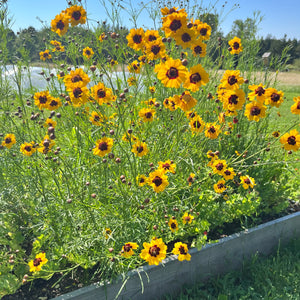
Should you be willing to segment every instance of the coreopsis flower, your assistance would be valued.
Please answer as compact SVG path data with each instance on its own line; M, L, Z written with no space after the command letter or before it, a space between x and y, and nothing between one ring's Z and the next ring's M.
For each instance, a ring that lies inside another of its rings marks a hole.
M141 70L141 63L136 60L132 62L127 66L129 72L132 73L134 73L139 74Z
M118 61L117 61L113 59L112 59L109 61L109 65L112 67L116 65L118 65Z
M178 10L178 7L171 7L173 8L163 7L165 8L161 8L161 11L162 15L166 16L167 15L174 13L184 12L186 10L182 9Z
M133 142L131 141L136 141L139 139L131 133L127 133L129 132L125 133L122 137L122 141L128 142L130 141Z
M93 125L98 126L102 126L106 118L100 113L96 112L97 111L92 111L91 115L89 119L89 120Z
M188 176L187 181L189 185L190 186L191 186L195 179L193 178L195 178L195 174L194 173L190 173L189 178Z
M51 45L56 46L61 46L61 42L56 40L51 40L50 43Z
M71 26L75 26L79 24L85 24L86 22L86 13L85 9L82 6L74 5L66 9L66 15L69 19L71 24Z
M206 49L207 45L204 43L203 43L201 39L197 39L193 45L191 45L192 52L194 56L205 57L206 53Z
M121 255L126 258L130 258L131 256L135 254L133 250L135 250L139 247L137 243L129 242L127 243L123 246L121 251Z
M192 22L194 24L194 28L195 28L199 36L199 39L204 40L208 40L210 38L211 32L211 26L209 24L201 22L200 20L194 20L196 21Z
M187 69L184 67L179 59L173 60L175 59L169 58L166 62L158 64L155 68L155 72L157 73L157 77L164 85L164 86L172 88L179 88L182 82L183 83L186 79L187 73Z
M265 98L265 104L268 105L274 106L278 108L283 102L284 101L283 96L284 98L284 94L282 91L278 91L274 88L268 88L266 89Z
M155 60L161 58L163 58L166 54L165 45L160 38L151 42L149 42L145 44L145 53L148 60Z
M28 263L30 270L28 271L33 272L37 272L41 270L42 266L46 264L48 261L47 257L46 259L46 255L43 251L42 253L37 254L34 260L32 260Z
M227 180L232 180L236 174L233 169L234 168L228 167L230 168L226 168L223 172L223 174L222 174L224 179Z
M223 175L224 172L227 168L227 162L225 160L215 159L214 160L212 164L213 173L221 175Z
M60 36L62 36L67 32L69 25L69 20L68 16L64 13L62 11L62 13L56 16L51 22L51 30L56 33Z
M39 53L40 57L40 59L44 61L49 60L52 58L52 55L50 54L48 49L44 51L42 51Z
M137 85L137 81L136 77L129 77L127 80L129 86L132 86Z
M174 100L176 104L177 108L178 107L185 112L189 111L197 104L197 100L193 97L191 95L189 91L185 91L180 95L174 95Z
M295 102L291 107L291 112L294 114L296 114L300 115L300 96L298 97L294 97L293 100Z
M99 82L98 84L91 87L91 96L99 105L103 105L105 103L109 103L116 100L116 97L114 96L111 88L107 88L102 82Z
M33 141L29 143L26 142L24 143L20 146L20 152L27 156L31 156L32 154L36 152L36 148L34 148L34 143Z
M225 180L219 180L215 185L214 183L214 188L215 192L220 194L224 192L227 188L225 185Z
M219 113L218 118L219 123L221 124L225 123L225 118L226 114L224 112L220 112L222 113Z
M238 70L226 70L221 80L221 87L225 88L226 89L230 89L235 90L239 89L239 86L244 83L244 79L240 76L240 71Z
M105 228L105 231L104 229L103 234L107 240L111 235L112 233L112 230L109 228Z
M168 181L168 177L166 176L164 171L160 169L150 172L147 183L151 186L156 193L158 193L164 191L166 187L167 187L169 183Z
M255 101L255 97L257 101L263 104L265 100L266 96L265 94L266 90L261 82L259 85L249 85L249 87L248 88L253 92L249 93L248 92L248 97L251 101Z
M183 224L187 224L185 223L191 224L194 218L195 217L191 215L186 212L182 217L182 220Z
M235 90L225 90L219 98L223 104L223 109L225 110L229 110L233 111L240 110L242 109L245 102L245 94L243 90L242 89L239 89Z
M81 86L81 84L77 85L74 85L68 88L67 89L71 101L74 107L79 107L88 102L89 98L89 91L87 87L85 86Z
M136 143L132 145L132 150L131 150L136 156L141 157L142 157L148 154L149 150L146 143L145 142L137 141Z
M178 30L187 25L187 13L185 12L179 12L177 13L173 13L166 16L162 18L163 22L162 27L162 29L165 33L166 37L174 37Z
M177 109L176 103L174 97L171 97L164 99L163 103L164 107L170 110L171 111L173 111Z
M85 86L90 82L90 78L88 76L83 70L82 68L78 68L70 71L70 74L65 75L64 80L65 86L68 88L74 86L74 85L79 86Z
M215 123L207 123L206 125L205 136L209 138L210 139L217 139L220 133L220 126Z
M102 33L101 33L98 39L100 42L104 42L102 41L104 40L106 36L104 32Z
M196 40L196 33L194 29L195 28L189 28L186 26L182 26L179 30L178 29L174 35L174 38L177 45L179 45L184 49L192 47L194 44Z
M14 134L6 134L4 138L4 139L1 144L2 146L7 148L9 149L16 143L16 139Z
M188 249L187 244L181 242L176 242L172 251L173 254L178 255L178 259L179 261L183 261L185 260L190 261L191 257L192 256L188 253Z
M274 131L272 134L273 137L278 138L280 135L280 131Z
M297 151L300 147L300 136L299 132L295 129L294 129L289 132L290 133L285 133L280 139L280 143L283 144L284 149L289 150Z
M143 29L141 28L137 29L131 29L129 34L128 34L126 38L128 42L128 46L137 51L139 50L143 50L144 44L145 34Z
M65 47L60 45L55 46L52 50L52 52L57 52L55 51L61 52L65 52Z
M209 81L209 76L208 74L203 67L199 64L192 67L187 75L187 78L183 86L184 87L194 92L198 91L199 89L202 85L206 85Z
M261 119L259 118L264 118L265 116L265 112L267 107L262 104L261 102L253 101L245 106L245 116L247 116L248 120L251 121L253 120L257 122Z
M178 223L176 219L170 218L168 223L169 227L172 232L178 231Z
M146 30L145 35L145 44L149 43L150 41L150 43L156 40L161 39L161 38L158 31L156 30Z
M149 243L144 242L143 245L144 249L141 251L140 256L143 260L147 261L149 265L159 265L159 264L166 256L167 247L161 238L157 239L154 239Z
M136 178L137 182L139 186L143 186L147 184L147 177L145 175L141 174L142 175L138 175Z
M47 118L45 121L44 125L42 125L46 128L52 127L55 128L57 124L58 123L54 120L50 118Z
M83 56L84 56L89 59L94 55L94 52L92 48L88 47L87 47L83 49Z
M251 177L247 175L245 176L240 176L240 185L241 183L244 189L248 189L249 187L253 188L254 186L255 184L256 186L254 178Z
M176 165L173 161L169 160L165 160L167 161L162 162L164 161L159 161L158 164L159 165L158 169L160 169L164 171L166 173L170 172L171 173L175 174L176 166Z
M51 111L55 110L62 106L62 103L60 99L61 98L51 97L48 103L46 108Z
M231 49L230 53L233 54L238 54L243 51L243 48L241 43L241 39L237 37L235 37L227 43L229 44L229 45Z
M154 120L154 116L156 112L154 109L150 108L144 108L139 111L139 115L143 120L145 122L152 122Z
M40 147L37 149L40 153L47 154L55 144L55 141L50 139L50 138L47 134L43 139L39 145Z
M113 144L113 140L112 138L104 137L102 139L98 139L96 142L96 146L93 150L93 154L101 157L105 156L107 153L111 152L111 151Z
M52 97L49 93L49 91L44 91L40 92L36 92L34 95L34 104L37 105L40 110L42 110L48 107L48 105L50 102L52 98Z
M150 86L149 89L150 93L153 94L155 93L156 89L156 87L154 86Z

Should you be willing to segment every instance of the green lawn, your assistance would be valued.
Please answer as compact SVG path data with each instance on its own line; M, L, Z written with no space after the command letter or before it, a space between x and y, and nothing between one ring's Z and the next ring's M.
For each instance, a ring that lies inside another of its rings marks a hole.
M279 247L276 253L269 257L262 257L254 256L251 261L247 261L243 266L241 270L228 273L228 274L214 278L205 283L201 283L191 286L186 286L177 297L167 296L164 300L170 300L215 299L219 300L244 299L285 299L300 299L300 239L292 241L287 247L281 248Z

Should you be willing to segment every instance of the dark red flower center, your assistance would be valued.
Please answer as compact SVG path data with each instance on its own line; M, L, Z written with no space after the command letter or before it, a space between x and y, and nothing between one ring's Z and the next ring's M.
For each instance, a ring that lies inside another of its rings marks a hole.
M233 85L238 82L235 76L233 75L232 75L228 77L228 80L227 80L230 85Z
M102 151L104 151L108 149L108 146L106 142L100 142L98 146L98 149Z
M11 138L6 138L5 141L6 144L10 144L12 142Z
M280 99L280 95L276 93L273 93L271 96L271 100L274 102L278 102Z
M152 113L151 112L147 112L146 111L145 116L147 119L151 119L152 117Z
M299 109L300 109L300 100L297 104L296 108Z
M33 262L33 264L35 267L39 266L42 261L41 258L35 258Z
M182 246L180 246L179 249L178 249L181 255L186 255L187 253L184 247Z
M48 52L44 52L43 55L44 59L45 58L49 57L49 53Z
M149 253L150 255L155 257L159 255L160 249L157 245L155 245L149 248Z
M296 137L294 136L290 136L287 140L288 144L291 145L295 145L296 143Z
M259 86L255 91L255 94L259 95L257 96L261 96L265 93L265 89L263 87Z
M81 97L82 93L82 89L80 87L76 87L78 88L73 89L73 94L75 98L77 98Z
M173 67L172 67L167 71L166 76L170 79L176 79L179 75L179 73L177 69Z
M133 42L136 44L140 44L142 41L142 36L138 34L137 34L133 36Z
M172 229L176 229L177 227L175 222L172 222L170 226Z
M237 50L240 48L240 44L238 42L234 42L233 47L236 51Z
M125 252L129 252L132 248L133 247L129 244L125 244L123 249L124 249Z
M224 188L224 184L222 183L220 183L216 186L220 189L223 189Z
M261 113L261 109L259 107L255 106L251 108L250 115L255 116L259 115Z
M201 123L199 121L195 121L194 123L193 121L193 127L199 129L201 127Z
M186 216L185 218L184 216L184 220L187 222L189 222L191 220L190 216Z
M201 54L202 52L202 47L198 45L199 46L194 47L194 52L197 54Z
M96 122L100 120L100 118L97 114L95 117L94 115L94 121L96 121Z
M142 153L144 149L143 146L138 146L137 145L136 150L138 153Z
M169 27L171 31L175 31L175 32L182 27L182 24L180 20L176 20L176 19L172 21Z
M24 148L27 152L31 152L32 148L32 146L25 146L25 148Z
M182 41L187 43L187 42L191 41L191 37L189 33L183 33L181 37Z
M167 170L171 169L170 168L170 164L168 163L166 163L162 165L163 168Z
M72 18L77 21L80 20L81 16L81 12L79 11L74 11L72 14Z
M157 38L155 35L154 35L149 35L148 40L150 42L158 39Z
M98 90L97 91L97 95L99 98L103 98L107 95L106 94L105 90L101 89L100 89Z
M55 100L52 100L50 104L49 105L53 107L57 106L58 104L59 103Z
M224 174L228 176L232 174L231 173L229 170L225 170L224 173Z
M215 128L212 126L208 129L208 132L212 133L212 134L216 132Z
M155 55L157 55L160 51L161 47L158 45L153 45L151 48L151 52Z
M207 28L201 28L200 33L200 35L205 36L207 33Z
M78 81L83 81L80 75L76 75L72 77L71 80L73 83L80 82Z
M246 183L248 185L252 184L251 183L250 179L249 178L245 178L247 179L244 179L244 183Z
M199 82L200 80L201 82L201 76L198 72L196 73L195 73L190 76L190 82L195 84Z
M157 186L157 187L161 185L163 181L162 178L161 178L157 176L151 181Z
M91 54L91 51L89 50L85 50L85 54L88 56L92 55Z
M47 97L45 96L41 96L39 97L39 101L41 104L45 104L47 101Z
M143 178L140 178L139 182L142 183L146 182L144 181L146 180L142 177Z
M236 95L231 95L228 100L229 103L232 104L236 104L234 105L238 104L238 100L237 102L238 96Z
M224 167L223 163L219 163L215 166L217 170L221 171Z
M64 22L61 20L60 20L56 23L56 27L60 30L63 30L65 26Z

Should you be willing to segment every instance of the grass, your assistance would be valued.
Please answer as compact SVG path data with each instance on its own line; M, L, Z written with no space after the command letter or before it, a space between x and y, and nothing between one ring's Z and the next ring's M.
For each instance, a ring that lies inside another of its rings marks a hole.
M253 256L250 261L245 262L241 270L231 272L225 275L214 278L205 283L201 282L192 286L186 286L177 297L167 296L164 300L181 300L204 299L217 299L219 300L244 299L300 299L300 239L295 239L287 247L279 247L276 253L269 257L261 257L257 255Z

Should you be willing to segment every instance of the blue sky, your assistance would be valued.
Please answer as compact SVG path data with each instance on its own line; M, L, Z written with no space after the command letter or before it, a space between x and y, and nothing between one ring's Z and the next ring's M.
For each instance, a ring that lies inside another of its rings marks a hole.
M248 17L253 17L253 11L260 11L264 18L259 27L258 36L266 36L268 33L277 38L283 38L285 34L291 39L295 38L300 40L300 0L241 0L237 1L227 0L227 3L223 9L223 13L224 19L221 25L222 31L226 34L230 31L232 23L235 19L240 19L244 20ZM8 6L10 15L13 19L14 23L12 27L14 31L31 26L39 29L43 26L37 17L44 21L46 25L50 25L51 20L64 9L68 6L66 0L53 0L49 1L35 0L8 0ZM83 6L87 8L88 19L102 21L107 19L105 10L101 4L102 0L82 0ZM225 1L211 0L212 1L200 0L190 0L190 3L205 3L205 6L210 8L215 4L217 12L220 12ZM153 23L145 12L141 14L138 20L138 26L144 26L149 28L153 27ZM122 23L129 28L134 27L129 20L130 16L126 13L122 13ZM139 7L140 1L131 0L132 5L135 9ZM240 6L232 10L231 9L236 3ZM149 3L149 1L145 0L144 3ZM89 21L92 26L93 21Z

